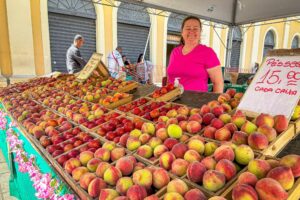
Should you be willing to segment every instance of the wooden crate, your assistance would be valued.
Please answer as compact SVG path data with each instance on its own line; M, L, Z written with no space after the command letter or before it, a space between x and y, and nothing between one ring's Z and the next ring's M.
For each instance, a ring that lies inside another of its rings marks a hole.
M295 133L296 135L300 133L300 119L297 120L293 122L290 123L293 124L295 127Z
M125 93L133 90L137 88L138 88L139 84L136 82L132 82L132 83L116 90L115 92L120 92Z
M148 94L148 97L154 99L156 101L173 101L177 99L181 94L181 92L179 88L175 88L175 89L157 98L155 98L151 97L152 92L149 96Z
M105 105L99 104L105 107L110 109L114 109L120 106L128 103L132 101L133 97L134 96L130 95L129 96L118 101L108 105Z

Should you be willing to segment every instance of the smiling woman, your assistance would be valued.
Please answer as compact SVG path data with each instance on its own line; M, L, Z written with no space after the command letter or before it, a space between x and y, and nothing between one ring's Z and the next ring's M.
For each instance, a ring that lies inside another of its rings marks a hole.
M180 84L182 84L185 90L199 91L204 92L208 92L208 78L210 78L213 84L213 92L217 92L219 93L223 92L223 81L222 72L220 66L220 62L215 53L211 48L204 45L200 44L200 35L202 28L201 21L196 17L190 16L185 18L182 24L181 31L181 45L174 49L171 54L170 59L169 65L167 70L169 82L174 83L175 78L180 78Z

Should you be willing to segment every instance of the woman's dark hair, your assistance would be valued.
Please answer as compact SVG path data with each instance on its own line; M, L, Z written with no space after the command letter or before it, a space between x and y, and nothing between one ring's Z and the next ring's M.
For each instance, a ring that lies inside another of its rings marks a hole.
M182 23L181 27L181 31L182 31L184 26L187 21L193 19L193 20L197 20L199 22L200 26L200 32L202 29L202 24L199 18L194 16L189 16L185 18ZM183 38L181 35L180 41L180 45L184 45L185 43Z
M140 63L142 60L143 54L140 54L137 60L137 63Z

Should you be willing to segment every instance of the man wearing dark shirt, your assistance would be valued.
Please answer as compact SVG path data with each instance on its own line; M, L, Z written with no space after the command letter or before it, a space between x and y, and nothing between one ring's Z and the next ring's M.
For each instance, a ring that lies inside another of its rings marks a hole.
M73 44L71 45L67 51L66 56L66 64L69 75L70 74L76 73L82 70L86 64L86 62L81 55L79 49L84 43L84 38L80 35L76 35L74 38Z

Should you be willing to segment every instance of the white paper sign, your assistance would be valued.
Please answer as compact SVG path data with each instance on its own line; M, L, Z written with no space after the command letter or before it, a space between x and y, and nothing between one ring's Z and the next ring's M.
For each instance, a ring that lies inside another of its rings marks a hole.
M258 71L243 97L237 109L251 112L260 113L265 113L275 116L273 115L284 114L289 120L293 112L293 111L299 99L300 95L300 56L272 56L266 58L259 71Z

